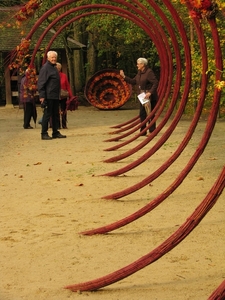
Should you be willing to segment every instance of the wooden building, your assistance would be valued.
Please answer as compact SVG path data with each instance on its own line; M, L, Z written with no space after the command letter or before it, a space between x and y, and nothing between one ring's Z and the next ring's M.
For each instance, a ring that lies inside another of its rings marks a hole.
M19 80L20 78L16 72L16 70L10 70L9 65L12 53L16 48L17 46L21 44L21 39L25 37L28 34L32 27L32 25L27 24L23 35L22 37L21 32L25 28L14 28L10 26L5 26L0 29L0 92L0 106L11 106L19 104ZM51 50L55 50L58 54L60 61L62 65L62 71L67 73L67 65L66 54L63 42L61 36L57 37L52 45ZM39 27L38 29L32 37L30 50L32 54L32 49L34 49L36 42L45 29L44 27ZM68 37L67 43L68 41L69 48L73 50L79 50L86 47L86 46ZM3 22L7 22L7 16L12 15L12 8L0 7L0 20L6 20ZM54 34L54 30L50 30L44 39L41 45L41 48L44 48L48 43Z

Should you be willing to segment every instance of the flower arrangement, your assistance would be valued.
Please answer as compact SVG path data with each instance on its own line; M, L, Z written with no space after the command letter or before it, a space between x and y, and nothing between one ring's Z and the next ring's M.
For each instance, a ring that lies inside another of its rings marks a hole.
M215 18L215 17L219 10L218 11L218 6L216 2L213 0L181 0L181 3L183 3L187 2L191 5L192 9L190 12L190 16L193 18L197 18L201 19L203 18L210 19Z
M16 47L15 54L15 58L13 62L9 65L10 70L14 69L18 69L19 74L23 74L24 72L27 68L30 62L31 55L29 54L30 40L27 40L23 38L20 45Z
M22 23L22 22L27 20L34 15L35 11L41 6L42 2L42 0L29 0L26 4L21 7L22 6L17 6L22 8L18 8L16 13L12 16L15 21L15 25L13 21L13 25L11 22L12 19L10 18L6 20L3 20L0 24L0 29L5 27L8 28L12 27L13 28L20 28ZM23 31L20 33L23 34ZM16 6L15 6L16 8L18 7Z
M40 6L42 2L41 0L29 0L14 16L15 19L19 22L21 22L28 19L29 17L33 16L35 12Z
M97 108L105 110L114 109L118 108L125 104L126 101L130 98L132 89L130 85L125 82L117 70L109 69L105 69L98 72L91 77L87 83L85 87L85 96L89 103Z
M19 75L23 75L25 72L26 78L24 86L24 96L25 98L29 96L33 97L37 89L37 80L36 69L32 66L30 65L30 61L31 55L29 54L30 40L22 39L20 45L15 49L16 56L14 60L9 66L10 71L11 70L16 69Z

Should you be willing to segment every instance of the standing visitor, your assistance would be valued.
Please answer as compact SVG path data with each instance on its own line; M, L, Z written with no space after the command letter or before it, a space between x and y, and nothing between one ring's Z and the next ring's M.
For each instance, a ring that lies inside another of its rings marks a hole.
M49 51L47 54L47 61L42 67L39 74L38 81L38 87L39 97L41 105L44 109L44 112L42 121L42 125L41 138L44 140L50 140L53 138L66 138L66 136L61 134L58 130L58 116L59 110L60 88L60 78L59 73L56 67L57 57L57 52L53 51ZM52 138L48 134L48 124L51 117L52 123Z
M24 75L22 77L20 85L20 94L19 92L20 98L20 102L23 106L24 114L24 121L23 125L24 129L33 129L33 128L30 124L31 118L33 117L36 123L37 110L36 112L35 94L35 91L29 92L26 86L27 79L26 74L27 70Z
M157 89L158 85L158 81L153 71L147 66L148 62L146 58L138 58L137 61L137 66L138 72L134 78L133 79L128 77L124 74L123 70L120 70L120 74L128 84L137 85L138 89L138 93L140 94L144 92L145 94L145 99L150 99L151 106L151 110L153 110L156 105L158 98ZM139 110L140 121L142 122L146 119L147 115L146 111L145 106L140 103L140 112ZM155 123L149 129L150 133L154 131L156 127L156 123ZM146 128L146 124L142 126L140 131L144 130ZM142 134L144 135L148 134L146 132ZM155 116L152 116L151 121Z
M66 108L67 104L66 103L68 98L72 98L73 97L70 85L66 74L62 72L62 66L61 64L57 62L56 65L57 68L59 72L60 78L61 87L61 91L59 105L60 110L59 115L59 120L58 125L59 123L59 128L63 127L61 128L67 129L67 112Z

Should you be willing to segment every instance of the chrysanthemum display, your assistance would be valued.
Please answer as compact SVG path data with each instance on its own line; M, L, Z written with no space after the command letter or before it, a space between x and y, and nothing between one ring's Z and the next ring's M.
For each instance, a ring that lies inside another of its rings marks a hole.
M14 15L15 19L19 22L21 22L28 19L29 17L33 16L36 10L38 9L42 2L41 0L30 0Z
M130 85L126 83L120 75L118 70L110 69L106 69L99 71L92 76L87 83L85 87L85 96L89 103L94 106L100 109L106 110L119 108L126 103L129 99L131 95L132 89Z
M210 19L215 17L218 12L218 7L217 3L213 0L181 0L181 3L183 3L187 2L191 5L192 9L190 12L190 16L193 18L198 18L200 19L205 18Z
M25 72L26 78L26 80L24 84L24 97L30 96L33 97L37 89L37 78L36 71L35 67L30 65L30 59L31 55L29 53L30 40L22 39L21 44L17 47L15 52L16 56L13 62L9 65L9 69L11 70L16 69L18 73L18 75L23 75Z
M11 70L14 69L18 69L19 74L23 74L24 72L27 68L30 62L31 54L30 56L29 50L30 44L30 40L23 38L21 41L21 43L16 49L14 52L15 58L13 62L9 65L9 69Z

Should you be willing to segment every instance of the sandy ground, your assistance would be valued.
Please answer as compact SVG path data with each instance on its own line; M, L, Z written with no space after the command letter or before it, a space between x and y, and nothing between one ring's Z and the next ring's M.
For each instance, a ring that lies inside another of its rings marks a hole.
M225 140L224 135L225 121L218 121L206 149L195 166L182 183L167 199L151 212L132 223L105 235L85 236L78 233L86 230L100 227L117 221L140 209L166 190L177 177L185 166L198 146L205 128L206 123L203 119L199 124L190 142L179 158L158 178L149 185L127 196L117 200L104 200L104 196L120 191L139 182L156 170L172 155L185 136L191 120L182 120L166 143L150 158L139 166L118 177L98 176L118 169L136 160L150 149L158 141L170 124L171 120L153 140L141 150L119 162L107 163L102 161L122 153L139 144L146 137L141 137L129 144L115 151L105 151L105 149L121 142L106 142L106 140L117 135L108 134L114 130L110 127L131 119L138 114L138 109L121 108L115 111L101 111L92 107L80 107L77 111L68 113L68 130L60 130L63 134L67 133L67 138L45 141L40 140L40 124L32 130L23 130L23 110L16 108L0 108L0 122L1 130L0 141L1 173L0 196L0 254L0 300L63 300L67 299L112 300L144 300L148 299L185 300L207 299L225 278L225 219L224 192L213 207L198 226L179 245L152 264L124 279L94 292L73 292L63 288L67 285L89 281L106 275L134 262L157 247L179 228L203 200L219 175L224 165ZM42 110L38 107L38 118Z

